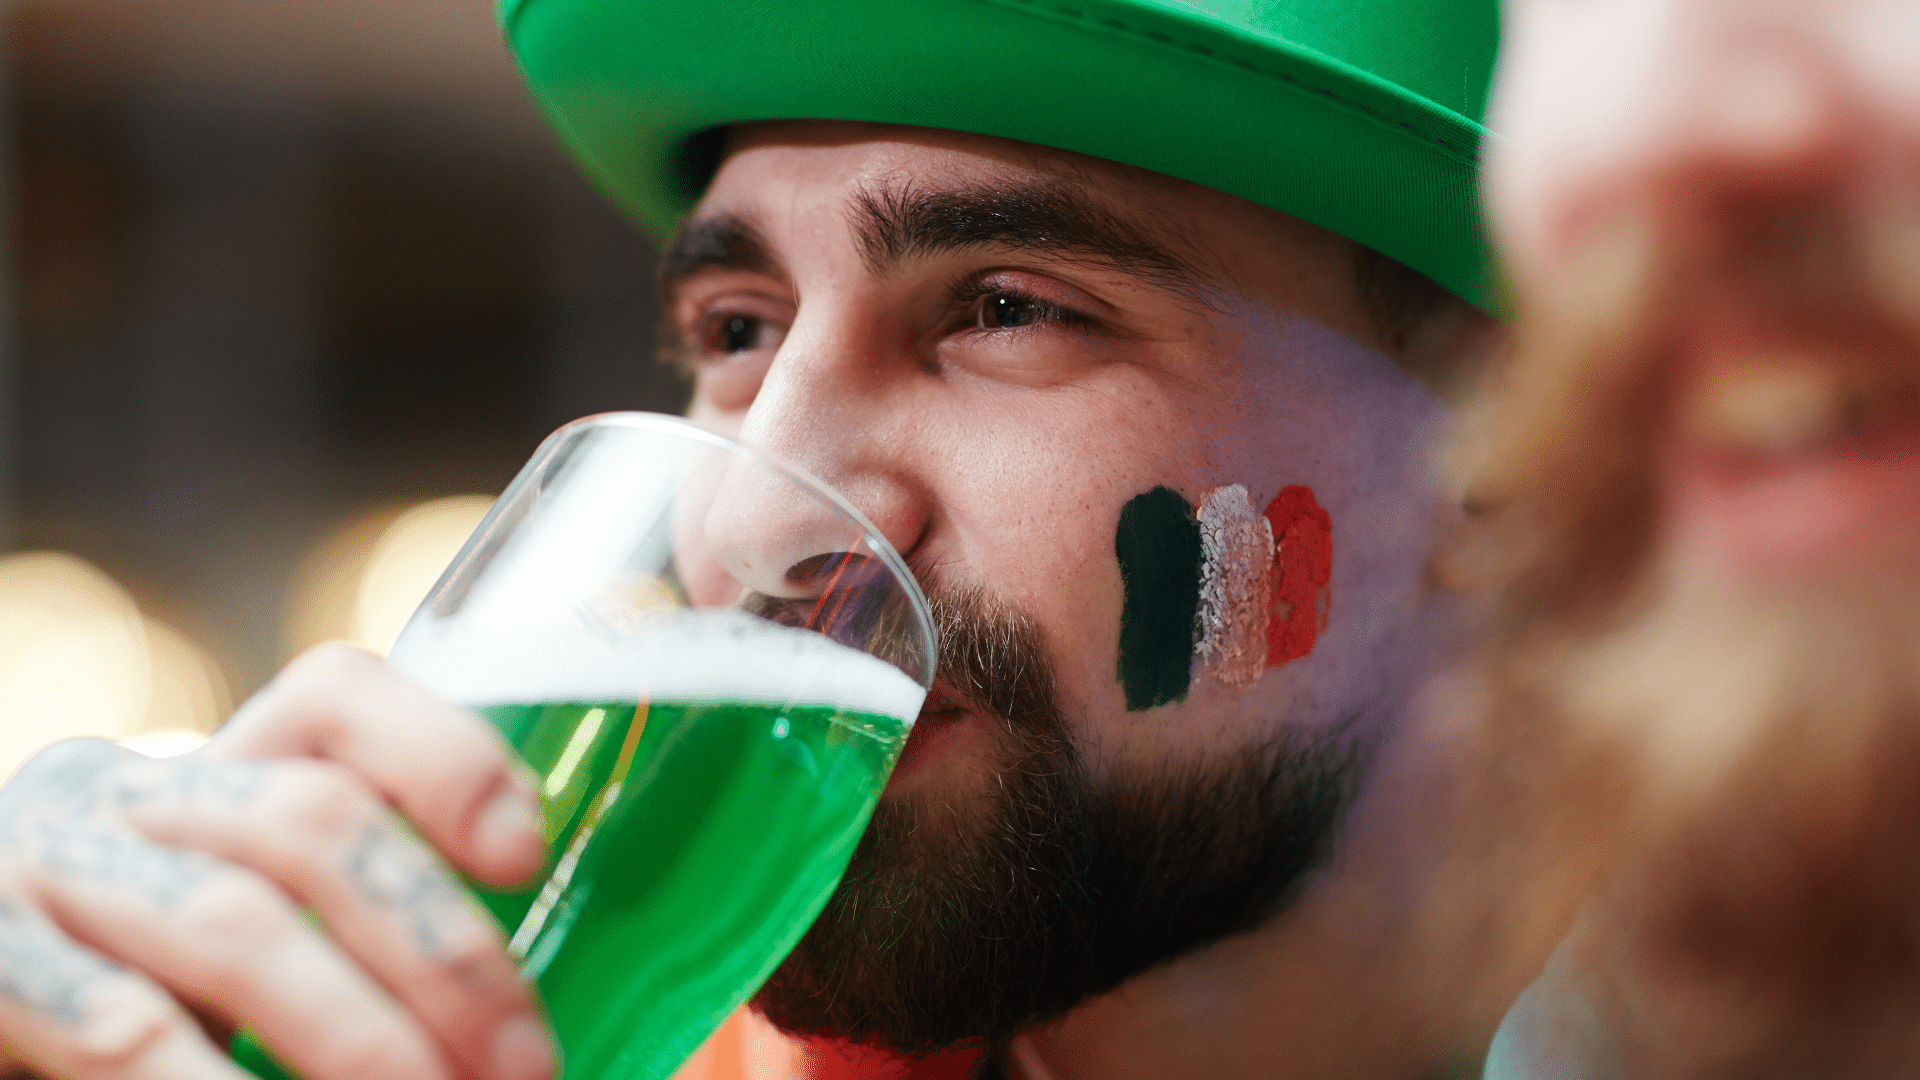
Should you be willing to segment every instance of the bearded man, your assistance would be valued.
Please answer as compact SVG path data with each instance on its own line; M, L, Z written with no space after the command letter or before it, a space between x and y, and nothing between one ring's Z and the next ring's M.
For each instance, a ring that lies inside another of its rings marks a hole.
M1507 141L1490 160L1491 206L1520 297L1522 354L1490 400L1469 470L1478 500L1503 521L1504 543L1482 561L1503 584L1498 653L1483 669L1483 691L1497 706L1496 741L1537 787L1489 805L1560 807L1536 837L1551 856L1540 903L1576 911L1573 933L1504 1025L1489 1077L1886 1077L1920 1069L1920 975L1912 935L1920 900L1920 372L1920 71L1911 60L1920 7L1876 0L1600 0L1585 4L1515 3L1496 116Z
M673 346L697 372L695 414L807 467L853 501L906 558L935 602L941 673L840 892L757 1001L780 1026L919 1054L960 1043L987 1047L983 1069L1019 1077L1418 1076L1471 1067L1512 989L1464 984L1458 944L1419 932L1454 760L1409 720L1415 689L1453 653L1456 615L1423 568L1447 504L1423 453L1445 410L1437 389L1493 342L1474 196L1475 145L1496 35L1492 4L1353 0L1172 4L1149 0L841 0L775 5L686 0L518 0L504 12L514 46L557 129L618 202L670 241L661 275ZM354 846L378 835L385 858L445 878L381 809L390 802L455 866L495 883L526 875L539 860L531 792L480 720L427 699L371 659L331 649L298 662L192 758L148 763L99 744L64 745L33 763L0 797L8 855L0 897L0 1038L21 1063L73 1078L231 1075L179 1002L253 1028L306 1080L543 1079L553 1056L484 916L450 883L399 911L351 873ZM330 938L299 920L295 902L319 909Z

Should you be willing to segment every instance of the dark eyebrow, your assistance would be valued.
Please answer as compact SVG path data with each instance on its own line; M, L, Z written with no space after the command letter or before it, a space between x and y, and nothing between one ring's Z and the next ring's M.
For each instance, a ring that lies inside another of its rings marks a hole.
M1194 265L1122 218L1084 198L1070 186L1059 182L1031 181L986 184L953 189L925 190L908 183L863 189L853 196L849 221L870 272L879 277L910 259L975 247L1002 247L1087 260L1183 292L1203 291L1210 285Z
M674 295L678 287L702 269L731 269L783 277L784 269L772 257L768 246L751 221L725 213L690 222L662 253L657 285L661 309L667 315L656 324L656 356L690 381L697 377L699 368L694 354L682 339L674 313Z
M770 255L768 246L757 229L749 221L730 214L720 214L689 223L663 252L659 275L659 285L663 299L670 299L675 288L698 271L709 268L740 270L782 276L781 267Z

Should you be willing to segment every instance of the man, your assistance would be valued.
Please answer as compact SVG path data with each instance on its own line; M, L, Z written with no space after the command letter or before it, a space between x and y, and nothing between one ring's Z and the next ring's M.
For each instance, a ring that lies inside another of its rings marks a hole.
M1446 745L1409 721L1415 689L1453 653L1454 606L1422 573L1448 499L1429 478L1424 445L1445 414L1437 391L1492 340L1473 196L1473 157L1495 33L1490 6L1310 0L1273 4L949 0L752 5L525 0L505 13L514 43L557 127L620 202L662 231L686 218L662 274L673 333L699 374L695 411L809 467L856 503L906 557L937 607L942 671L846 883L758 1003L781 1026L919 1053L963 1042L988 1046L987 1068L1014 1076L1415 1076L1471 1068L1512 987L1468 985L1462 944L1425 934L1424 906L1453 779ZM194 759L151 764L93 745L59 747L6 788L1 1034L21 1062L82 1077L229 1075L171 997L255 1029L307 1080L465 1075L536 1080L552 1059L482 917L378 806L391 801L457 868L503 883L534 865L531 794L479 721L427 700L369 660L333 650L299 661ZM296 918L298 904L319 910L331 941Z
M1521 303L1524 352L1493 406L1478 496L1514 520L1497 656L1485 668L1506 736L1530 744L1534 807L1584 800L1559 816L1547 902L1578 905L1576 929L1505 1026L1487 1073L1499 1077L1895 1076L1920 1068L1912 915L1920 901L1920 632L1920 108L1920 72L1911 61L1920 7L1872 0L1607 0L1583 5L1515 4L1496 117L1509 139L1490 160L1491 203Z
M739 434L805 462L864 506L927 583L951 657L845 889L759 1000L778 1024L922 1052L967 1039L1002 1038L1222 934L1252 930L1284 904L1285 918L1182 969L1184 986L1133 985L1146 1007L1110 1002L1025 1045L1056 1039L1054 1073L1112 1074L1130 1056L1145 1071L1196 1067L1209 1035L1183 1031L1151 1065L1129 1041L1198 981L1225 995L1251 989L1229 966L1272 951L1311 971L1307 942L1343 932L1383 942L1407 912L1361 911L1342 874L1301 889L1371 748L1393 742L1406 699L1445 628L1444 606L1421 597L1419 570L1437 494L1426 488L1417 434L1439 416L1432 396L1353 340L1383 339L1340 279L1354 252L1335 237L1183 183L1057 152L923 129L798 123L744 126L665 264L671 311L698 365L758 391ZM1353 531L1354 577L1335 572L1325 634L1304 657L1236 686L1209 673L1188 683L1192 612L1178 616L1180 683L1166 701L1129 702L1128 602L1114 537L1145 493L1218 489L1231 474L1245 521L1289 485L1306 488ZM1342 945L1310 977L1317 994L1342 986L1311 1025L1397 1026L1380 1012L1421 1013L1400 955L1369 972ZM1314 327L1297 317L1303 293L1269 276L1272 265L1309 266L1331 280ZM1399 843L1412 842L1406 790L1380 789L1361 803ZM1327 1071L1362 1068L1351 1028L1325 1042ZM1156 233L1072 236L1132 219L1155 206ZM1029 220L986 241L940 228L993 229L1018 212ZM1345 857L1355 869L1386 856L1369 853L1354 830ZM887 236L921 236L924 247L890 259ZM1442 1054L1407 1031L1389 1053ZM1230 1029L1259 1022L1235 1009L1208 1020ZM1221 399L1220 386L1242 387L1262 404ZM1215 1035L1214 1053L1238 1053L1244 1041ZM1265 1055L1217 1069L1271 1067ZM1294 1059L1315 1053L1295 1034Z

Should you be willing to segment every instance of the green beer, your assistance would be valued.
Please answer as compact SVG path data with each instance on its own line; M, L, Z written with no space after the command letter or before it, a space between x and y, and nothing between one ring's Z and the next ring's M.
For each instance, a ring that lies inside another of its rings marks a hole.
M639 708L632 701L491 705L481 709L548 778L547 825L559 866L546 888L482 898L514 935L514 950L537 981L565 1051L567 1078L666 1078L768 976L813 920L840 878L910 727L899 717L845 712L824 706L779 706L752 702L656 701Z
M839 881L918 712L924 688L893 665L810 632L778 626L735 609L649 615L616 628L598 619L595 634L471 649L436 666L417 659L404 671L488 717L539 776L549 865L532 886L512 894L474 888L510 936L509 951L537 984L560 1039L566 1080L664 1080L757 988L799 940ZM235 1059L263 1077L285 1076L243 1034L235 1043Z

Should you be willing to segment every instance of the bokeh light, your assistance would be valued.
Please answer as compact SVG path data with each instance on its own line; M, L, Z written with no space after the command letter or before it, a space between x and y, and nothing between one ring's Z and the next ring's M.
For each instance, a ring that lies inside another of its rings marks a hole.
M33 551L0 557L0 779L11 775L33 752L58 739L85 736L110 738L155 757L181 753L200 745L234 705L224 672L205 649L172 627L144 615L129 593L99 568L67 552ZM362 515L334 532L316 549L296 591L287 642L293 649L340 638L383 654L492 503L491 496L465 494Z
M33 752L50 742L75 736L95 736L136 742L150 752L179 752L198 744L231 709L225 678L206 651L173 629L143 616L133 599L111 577L80 558L62 552L34 551L0 557L0 776L10 775Z
M460 495L436 499L404 507L388 507L363 513L340 525L311 550L293 584L284 650L287 657L322 641L345 640L383 655L494 500L487 495Z
M147 618L144 623L148 648L150 675L146 721L135 733L120 740L126 745L154 757L187 752L200 744L232 711L234 704L224 672L206 651L190 639L165 624Z
M363 573L356 593L354 639L384 654L492 504L492 497L469 495L438 499L411 508L399 516L378 538Z

